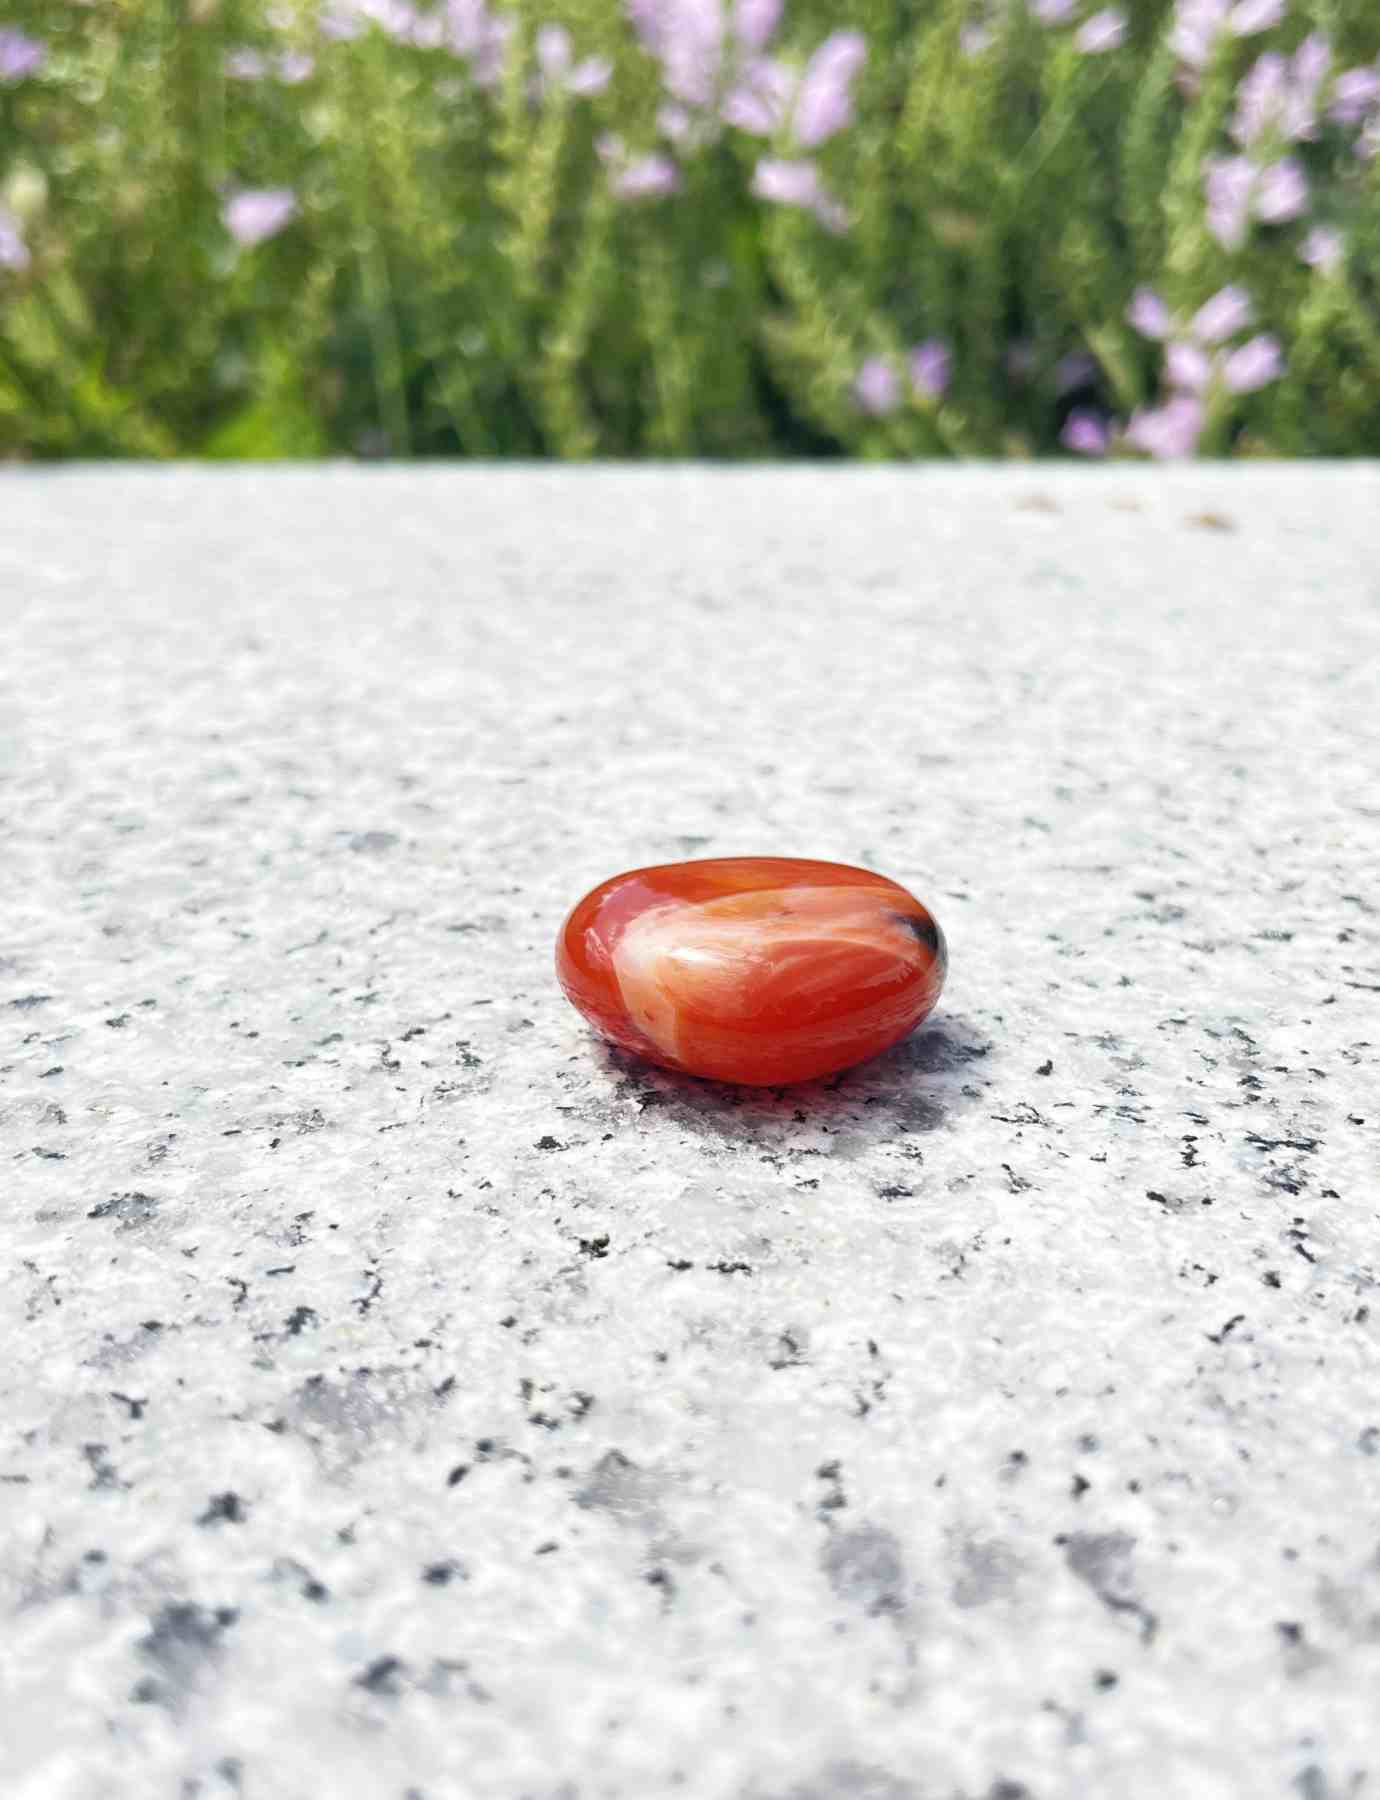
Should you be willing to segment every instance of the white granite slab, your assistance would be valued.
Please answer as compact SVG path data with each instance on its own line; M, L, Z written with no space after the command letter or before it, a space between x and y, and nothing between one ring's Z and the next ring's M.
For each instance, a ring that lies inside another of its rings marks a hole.
M1380 729L1380 469L1361 466L1203 469L333 469L9 472L0 483L0 1608L0 1791L10 1800L335 1800L1358 1800L1380 1782ZM669 1077L599 1048L554 985L551 944L564 910L596 879L639 862L760 850L873 864L931 902L950 939L951 983L931 1024L879 1063L820 1086L752 1095Z

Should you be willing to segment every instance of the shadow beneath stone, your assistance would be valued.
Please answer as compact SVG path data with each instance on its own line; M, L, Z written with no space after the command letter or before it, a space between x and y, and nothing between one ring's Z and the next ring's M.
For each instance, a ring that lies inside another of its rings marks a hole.
M714 1139L779 1146L796 1130L812 1127L843 1133L850 1124L866 1124L869 1137L922 1133L942 1129L953 1115L980 1098L977 1066L993 1052L994 1044L963 1016L947 1012L869 1062L825 1079L776 1087L750 1087L707 1080L662 1069L597 1038L593 1053L622 1096L635 1098L642 1112L663 1111L678 1124Z

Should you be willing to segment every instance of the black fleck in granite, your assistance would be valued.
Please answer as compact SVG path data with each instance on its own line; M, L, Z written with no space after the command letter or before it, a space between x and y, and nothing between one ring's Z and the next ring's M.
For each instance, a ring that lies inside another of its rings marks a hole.
M1375 1126L1380 1068L1380 472L1361 466L1208 470L431 470L12 472L0 486L0 1120L4 1150L0 1792L23 1796L449 1800L1354 1800L1380 1780L1380 1154ZM945 1000L919 1036L866 1068L807 1088L743 1093L670 1077L596 1044L554 985L551 946L565 908L599 878L644 861L754 851L833 857L882 869L932 905L952 952Z

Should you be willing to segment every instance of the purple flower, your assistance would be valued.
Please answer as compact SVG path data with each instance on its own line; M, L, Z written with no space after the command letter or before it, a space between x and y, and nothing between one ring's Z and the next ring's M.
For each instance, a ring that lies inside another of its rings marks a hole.
M1127 320L1141 336L1154 340L1163 340L1169 335L1172 325L1169 311L1162 299L1150 289L1142 287L1135 291L1127 313Z
M1203 405L1195 396L1177 393L1161 407L1136 411L1129 423L1125 434L1128 442L1159 460L1178 459L1193 455L1204 425Z
M1338 123L1352 126L1362 124L1380 102L1380 74L1372 67L1358 67L1340 73L1333 86L1330 113L1331 118Z
M471 57L479 51L484 41L490 20L483 0L447 0L445 11L445 44L456 56Z
M1308 203L1308 186L1302 169L1292 157L1284 157L1261 170L1247 157L1208 157L1204 181L1207 188L1207 228L1224 249L1241 250L1252 216L1266 225L1280 225L1299 216Z
M1253 306L1249 295L1240 286L1230 285L1220 290L1200 307L1189 323L1189 335L1199 343L1211 345L1221 342L1249 325L1253 316Z
M660 53L666 90L675 98L691 106L704 107L713 99L718 82L722 55L724 26L720 0L675 0L663 14Z
M945 393L950 379L951 367L950 351L940 339L929 339L915 346L910 353L909 370L912 386L918 395L930 400L937 400Z
M1177 0L1170 43L1179 61L1192 69L1199 70L1206 66L1218 37L1227 24L1230 11L1230 0Z
M660 52L664 31L664 0L626 0L626 10L639 41L648 52L655 55Z
M757 162L751 182L751 192L757 197L774 204L799 207L813 211L818 221L832 231L841 232L847 228L848 220L846 212L824 187L814 161L764 158Z
M0 83L15 84L40 69L47 57L46 45L18 28L0 28Z
M1306 209L1309 196L1307 181L1298 163L1292 158L1284 158L1261 171L1254 196L1255 215L1264 223L1275 224L1295 219Z
M786 115L795 83L791 71L771 58L752 58L740 69L738 81L725 99L721 114L725 122L755 135L769 137L778 130Z
M1041 24L1049 25L1062 23L1069 19L1075 9L1076 0L1031 0L1032 10L1036 18Z
M408 0L335 0L321 20L322 32L330 38L354 38L369 24L373 23L396 41L405 43L413 41L413 33L418 23L418 14Z
M757 197L776 204L812 208L819 202L822 192L817 166L813 161L764 158L757 162L751 182L751 191Z
M1269 130L1282 116L1288 84L1287 66L1283 55L1268 51L1258 58L1243 78L1237 90L1237 109L1229 127L1231 134L1242 148L1249 147Z
M1239 0L1234 7L1229 0L1177 0L1170 43L1179 61L1191 71L1200 72L1209 62L1219 36L1228 28L1238 37L1250 36L1271 28L1285 15L1285 0Z
M566 79L567 90L578 97L591 97L602 92L607 86L613 74L612 64L607 57L592 56L583 59L575 65Z
M4 207L0 205L0 268L18 272L27 268L31 260L30 253L23 239L18 219Z
M546 83L557 84L567 73L572 63L572 41L569 31L561 24L547 24L536 32L534 48L538 67Z
M491 15L487 18L480 44L471 59L471 75L477 86L487 88L496 85L501 77L508 44L515 29L515 20L508 16Z
M1094 14L1081 26L1074 39L1075 46L1079 51L1089 54L1105 53L1121 46L1126 41L1127 21L1121 10L1110 8Z
M1345 251L1345 241L1340 231L1327 227L1315 227L1305 237L1300 247L1299 255L1306 264L1325 273L1330 272L1341 265Z
M1208 230L1226 249L1237 249L1244 243L1250 218L1251 201L1257 175L1255 167L1246 157L1208 157L1205 164L1205 180Z
M659 108L656 117L657 128L664 137L677 146L690 144L697 140L696 125L689 112L677 103L667 103Z
M781 12L781 0L735 0L733 15L733 33L740 45L752 51L761 51L771 39L779 23Z
M315 69L314 58L309 54L302 52L283 52L277 60L276 70L279 81L286 85L299 85L311 78Z
M1238 0L1230 15L1230 26L1234 35L1242 37L1261 33L1271 29L1283 19L1285 12L1285 0Z
M1251 339L1224 359L1221 372L1223 383L1233 393L1247 393L1255 391L1280 377L1283 367L1279 344L1273 336L1262 334Z
M436 44L422 47L445 47L454 55L469 61L473 79L480 87L492 87L500 78L514 22L510 17L489 13L484 0L447 0L443 17L436 15L417 20L417 25L438 27ZM417 42L417 32L414 28L411 41Z
M297 198L290 188L265 190L241 190L229 196L222 207L222 218L227 230L241 247L251 248L280 232L298 212Z
M859 407L871 416L882 416L895 410L900 398L899 382L895 370L882 357L872 356L863 361L854 383L853 393Z
M359 36L364 28L363 21L356 10L344 0L337 0L336 4L328 5L319 16L318 27L323 37L331 41L349 41Z
M1292 60L1275 52L1268 52L1258 58L1239 86L1237 109L1229 129L1239 145L1253 153L1272 134L1291 142L1316 136L1318 95L1331 63L1331 47L1321 34L1313 33L1301 43Z
M817 48L806 66L797 95L793 121L793 135L800 145L811 149L848 125L852 119L851 82L865 61L866 49L862 36L856 31L845 30L833 33Z
M1196 394L1206 388L1213 374L1213 361L1205 350L1196 344L1179 341L1168 344L1165 355L1165 376L1172 389Z
M263 53L247 48L242 48L227 53L224 62L225 75L230 79L245 81L259 81L269 73L269 60Z
M1099 457L1107 454L1110 438L1106 424L1100 415L1086 409L1074 409L1069 415L1060 434L1060 441L1068 449L1078 454Z
M679 173L673 161L664 155L653 153L631 160L614 176L613 189L620 198L632 200L661 197L675 192L679 186Z
M1316 115L1319 93L1332 65L1332 51L1330 43L1321 33L1315 32L1306 36L1295 52L1291 67L1291 103L1286 112L1286 128L1291 138L1313 137L1316 132Z

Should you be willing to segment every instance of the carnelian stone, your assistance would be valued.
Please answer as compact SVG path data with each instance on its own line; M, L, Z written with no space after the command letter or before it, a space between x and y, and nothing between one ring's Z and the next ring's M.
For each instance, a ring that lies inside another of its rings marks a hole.
M645 867L611 877L587 893L568 914L558 938L556 964L561 987L574 1006L607 1038L659 1065L689 1074L745 1084L781 1084L819 1077L867 1060L902 1039L932 1010L943 984L948 959L943 933L926 907L900 885L869 870L820 860L736 856Z

